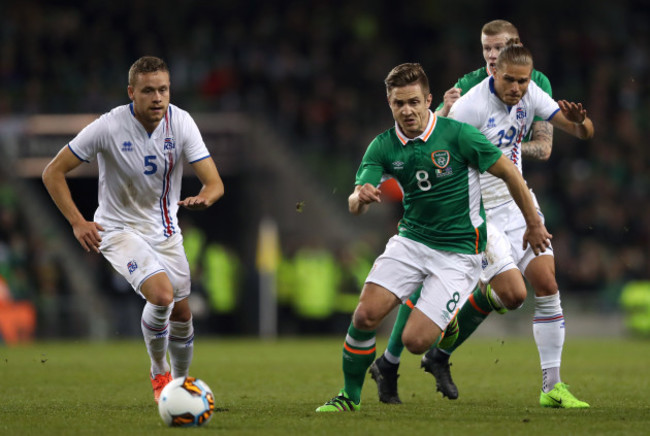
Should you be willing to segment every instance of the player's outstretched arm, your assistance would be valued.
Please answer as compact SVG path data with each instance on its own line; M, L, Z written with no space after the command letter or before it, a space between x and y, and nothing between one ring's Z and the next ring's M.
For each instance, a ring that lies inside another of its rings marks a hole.
M381 190L374 186L368 183L362 185L356 185L353 193L348 197L349 210L353 215L358 215L366 212L370 203L376 202L381 203Z
M57 207L72 226L74 235L87 253L91 250L99 253L99 246L101 242L101 238L98 232L104 230L102 226L97 223L87 221L80 212L72 198L70 190L65 177L68 172L80 165L82 161L74 155L68 146L64 146L57 155L46 167L43 172L42 177L43 182L47 190Z
M215 164L212 158L208 157L192 164L195 173L203 185L199 193L195 196L190 196L178 202L178 205L193 210L202 210L208 208L224 195L224 186Z
M569 102L565 100L559 100L558 103L560 109L550 121L553 126L557 127L566 132L581 139L588 139L594 136L594 127L592 121L587 115L587 111L583 108L582 103Z
M529 243L536 255L545 251L550 244L550 240L552 236L545 227L538 213L528 188L524 180L519 171L509 159L502 155L487 171L505 181L511 195L522 212L527 226L523 241L523 248L526 249Z

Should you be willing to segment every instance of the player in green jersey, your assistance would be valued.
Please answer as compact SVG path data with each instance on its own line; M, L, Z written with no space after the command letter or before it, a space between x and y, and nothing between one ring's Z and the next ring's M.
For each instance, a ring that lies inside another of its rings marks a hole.
M565 400L552 402L553 407L588 407L587 403L577 400L560 380L559 365L564 337L564 325L557 284L555 283L552 255L541 260L537 260L528 268L522 269L535 288L536 309L534 323L535 336L542 365L543 381L540 402L543 406L550 402L544 400L550 395ZM459 334L455 344L439 344L438 348L431 350L423 357L422 367L436 377L437 390L450 399L458 398L458 390L451 377L449 359L450 354L469 337L493 309L501 313L520 307L525 297L525 286L518 276L513 279L504 272L492 278L489 285L476 290L471 301L466 304L451 324ZM517 29L509 22L502 20L488 22L482 29L481 40L486 67L467 74L445 93L442 103L437 108L437 114L447 116L453 103L473 87L492 74L499 54L508 41L520 41ZM371 377L377 382L380 401L387 403L400 403L397 387L397 371L403 346L401 338L404 326L415 303L419 297L419 290L400 308L386 351L370 368ZM522 145L522 155L545 160L550 156L552 141L552 124L536 117L531 127L532 139ZM544 74L532 69L531 78L542 90L551 95L550 83ZM450 336L451 331L447 331L445 336ZM554 314L546 314L549 309ZM516 293L517 298L510 298Z
M396 306L403 302L421 286L421 296L404 329L404 344L409 351L420 355L432 346L477 282L481 267L481 254L487 241L485 215L480 194L479 173L488 172L504 181L526 221L526 231L523 237L523 247L530 245L536 253L544 252L549 245L551 236L544 226L523 179L515 166L473 126L437 116L429 108L432 100L426 75L419 64L403 64L394 68L385 80L388 101L396 126L379 135L370 143L357 173L354 192L349 196L349 211L356 215L364 213L372 202L381 202L379 185L384 175L395 177L404 189L404 212L398 227L398 233L388 241L384 253L377 258L367 278L344 343L342 361L345 386L337 396L315 410L319 412L359 410L362 388L366 372L375 358L375 332L384 317Z

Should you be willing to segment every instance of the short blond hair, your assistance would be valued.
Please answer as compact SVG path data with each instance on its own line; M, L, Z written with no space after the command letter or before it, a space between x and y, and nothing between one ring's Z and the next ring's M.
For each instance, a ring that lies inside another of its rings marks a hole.
M505 33L509 34L510 36L519 38L519 33L517 28L511 23L505 20L497 19L499 20L494 20L487 23L482 27L482 34L489 36L493 36Z
M511 39L509 46L508 45L501 50L496 61L496 69L502 69L506 65L514 65L533 66L533 60L532 53L526 47L517 44L513 44Z

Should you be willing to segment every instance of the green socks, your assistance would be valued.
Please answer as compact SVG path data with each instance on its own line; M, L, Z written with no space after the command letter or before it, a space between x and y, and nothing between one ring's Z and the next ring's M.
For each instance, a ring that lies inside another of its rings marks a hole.
M366 375L367 370L375 359L376 351L376 336L375 331L362 331L355 328L351 322L346 338L343 349L342 358L342 365L344 376L344 389L350 399L357 404L360 404L361 391Z

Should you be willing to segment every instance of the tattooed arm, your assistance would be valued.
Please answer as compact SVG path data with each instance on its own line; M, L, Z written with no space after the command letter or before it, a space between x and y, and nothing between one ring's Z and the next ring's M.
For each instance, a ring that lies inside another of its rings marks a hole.
M528 158L536 160L545 161L549 159L552 151L553 127L548 121L537 121L532 124L532 131L530 141L522 143L522 156Z

